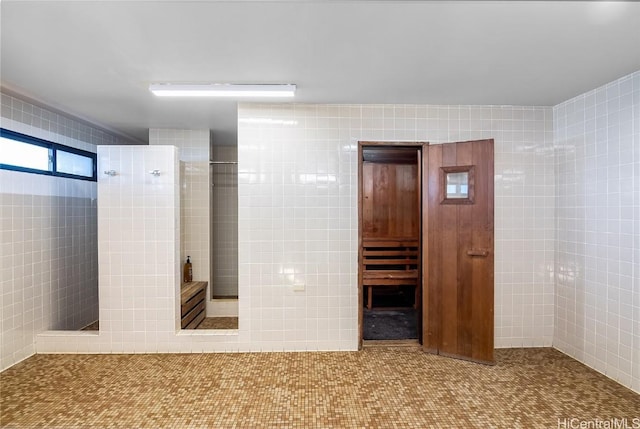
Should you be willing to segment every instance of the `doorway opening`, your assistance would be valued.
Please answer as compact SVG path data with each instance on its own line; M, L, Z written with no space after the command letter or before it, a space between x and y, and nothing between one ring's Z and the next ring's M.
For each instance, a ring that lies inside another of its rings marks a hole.
M210 202L210 224L211 230L210 253L210 284L206 307L207 317L198 327L198 329L238 329L239 324L238 303L238 159L236 146L223 146L211 145L210 150L211 158L209 162Z
M210 299L238 299L238 174L237 147L211 146L212 157L216 161L210 161L210 186L211 252L211 278Z
M421 267L422 255L421 235L422 201L422 143L367 143L359 145L359 284L361 292L361 324L363 340L404 340L421 341L422 325L421 321L422 271Z

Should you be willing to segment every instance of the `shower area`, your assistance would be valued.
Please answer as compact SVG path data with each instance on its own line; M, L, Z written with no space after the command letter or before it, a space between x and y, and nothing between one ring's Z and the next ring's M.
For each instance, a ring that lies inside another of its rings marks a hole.
M210 192L211 212L211 265L210 269L212 306L216 306L214 315L237 316L238 280L238 183L237 146L211 146L210 172L211 184Z

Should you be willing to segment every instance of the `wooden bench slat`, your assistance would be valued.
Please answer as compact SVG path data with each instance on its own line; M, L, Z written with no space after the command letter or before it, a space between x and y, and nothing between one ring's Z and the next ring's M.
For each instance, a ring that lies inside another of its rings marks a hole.
M384 256L402 256L413 257L417 258L419 254L418 250L380 250L378 249L374 250L370 250L365 248L363 251L363 256L367 257Z
M395 279L363 279L363 286L371 287L375 287L379 286L384 287L391 287L412 286L416 286L419 279L406 279L402 281Z
M206 291L205 290L201 290L184 304L182 305L181 306L181 316L183 317L196 305L201 301L204 301L206 293Z
M381 248L394 249L400 249L407 248L413 250L417 249L419 247L417 242L408 243L408 242L403 243L393 242L379 242L373 243L372 241L368 243L363 243L363 248L366 249L372 249L372 250Z
M369 238L363 237L362 241L365 245L369 243L394 243L397 247L398 243L413 243L417 244L419 241L418 239L408 238L392 238L388 237L382 238Z
M196 315L194 319L187 325L186 325L185 329L196 329L199 324L205 319L205 311L203 310L197 315Z
M372 308L372 295L375 287L390 287L413 286L415 290L416 301L413 307L417 306L420 256L419 240L388 237L381 239L363 239L362 258L362 278L363 286L368 287L369 293L367 308Z
M199 314L205 310L205 305L204 301L201 301L195 306L191 309L187 315L183 316L181 322L181 326L184 328L188 326Z
M196 294L198 293L200 289L206 289L207 282L203 281L195 281L193 282L184 283L181 287L181 304L184 304Z
M207 282L201 281L184 283L181 287L181 329L194 329L206 316L206 292Z
M371 278L367 278L363 279L363 284L368 285L385 285L387 286L396 284L399 285L408 285L417 284L418 278L413 277L399 278L395 278L373 277Z
M364 265L417 265L417 259L366 259L363 261Z
M364 276L374 276L393 275L413 277L418 277L418 269L410 269L408 270L368 270L363 273Z

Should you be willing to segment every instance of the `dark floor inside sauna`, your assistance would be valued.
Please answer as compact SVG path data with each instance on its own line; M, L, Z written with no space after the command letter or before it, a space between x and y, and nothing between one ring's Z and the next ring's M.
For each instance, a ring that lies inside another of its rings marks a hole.
M363 323L363 340L397 340L418 339L418 317L417 310L413 308L415 297L414 292L412 288L403 289L398 287L398 289L376 292L372 296L372 309L364 308ZM365 302L367 302L367 292L365 289Z
M412 308L410 309L375 309L369 310L365 309L363 325L364 330L363 335L364 340L394 340L417 339L418 335L416 310Z

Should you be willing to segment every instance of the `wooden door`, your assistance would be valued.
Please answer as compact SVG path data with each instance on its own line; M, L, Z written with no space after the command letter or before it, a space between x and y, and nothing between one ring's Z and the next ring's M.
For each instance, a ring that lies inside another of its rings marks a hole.
M493 363L494 325L494 189L493 139L428 146L428 155L424 161L428 177L428 212L423 222L428 223L425 245L428 249L426 264L428 276L424 295L423 332L424 349L432 353L471 360L484 363Z

